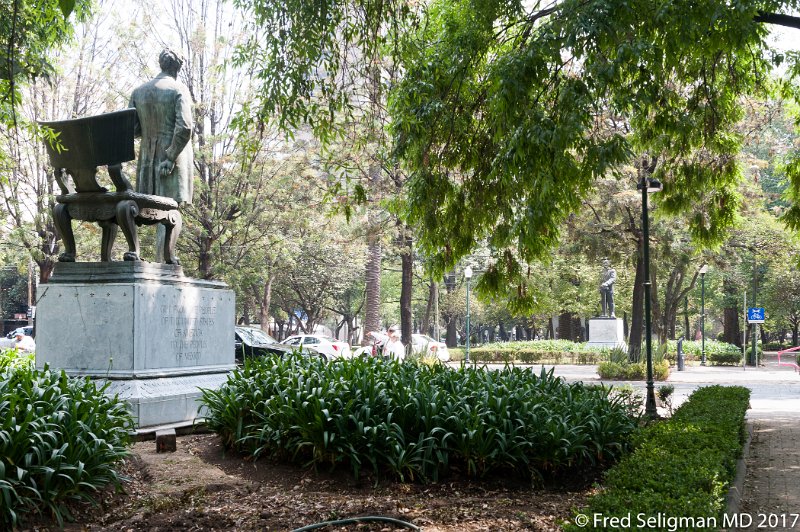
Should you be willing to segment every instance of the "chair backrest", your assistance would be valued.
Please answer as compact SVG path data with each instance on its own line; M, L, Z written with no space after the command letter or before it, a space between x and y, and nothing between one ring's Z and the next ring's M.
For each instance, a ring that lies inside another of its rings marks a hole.
M63 168L73 179L76 193L106 191L96 180L96 167L103 165L115 165L135 159L134 142L134 129L137 116L134 108L124 110L70 120L41 122L39 124L52 130L57 136L56 146L46 140L45 145L52 165L56 170L56 176L63 193L72 192L59 176Z

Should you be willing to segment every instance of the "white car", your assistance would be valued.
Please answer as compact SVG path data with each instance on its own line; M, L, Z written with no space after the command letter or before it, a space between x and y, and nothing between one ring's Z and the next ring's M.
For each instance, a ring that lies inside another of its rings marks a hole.
M424 354L437 357L440 361L445 362L450 361L450 355L447 346L444 342L439 342L429 336L421 334L412 334L412 353L417 354Z
M348 343L329 337L321 335L295 335L287 338L280 343L291 346L301 346L310 348L324 355L330 360L336 358L352 358L351 346Z

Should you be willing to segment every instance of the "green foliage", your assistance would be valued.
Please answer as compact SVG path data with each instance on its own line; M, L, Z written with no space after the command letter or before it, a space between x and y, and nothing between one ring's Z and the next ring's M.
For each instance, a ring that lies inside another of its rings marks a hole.
M500 342L487 344L470 349L470 358L477 362L499 362L510 363L515 362L527 364L540 363L559 364L563 363L580 364L595 364L608 353L607 349L588 346L586 343L573 342L568 340L539 340L535 341Z
M64 373L23 366L0 368L0 501L0 523L5 527L16 527L30 513L52 515L61 523L70 516L65 504L71 500L95 502L92 496L106 485L119 485L119 479L113 466L127 454L126 447L133 421L120 399L105 396L105 386L99 388L87 378L69 378Z
M741 142L733 128L742 115L739 96L760 90L769 67L764 41L765 29L754 21L755 5L734 9L711 1L670 3L574 0L551 5L498 0L482 2L444 0L430 4L429 18L407 46L405 78L392 93L393 129L398 153L410 171L408 217L417 228L421 248L434 257L432 268L443 274L484 239L495 252L493 265L480 280L485 292L515 290L532 276L526 265L546 254L558 239L562 222L580 207L597 180L647 154L647 166L665 185L658 205L670 213L685 213L694 240L717 244L734 221L740 200L736 189L741 173L735 157ZM598 117L622 117L634 133L599 125Z
M32 369L35 365L35 354L33 353L21 352L15 348L10 349L4 349L0 350L0 373L12 369L23 368Z
M580 511L586 515L600 514L606 517L643 514L652 516L660 514L673 517L683 516L716 518L721 524L726 491L735 474L736 461L740 456L746 435L744 417L749 405L750 390L742 387L711 386L697 390L675 413L672 419L649 426L635 437L635 451L608 471L602 491L590 499L588 508ZM588 528L580 528L571 524L565 528L570 531L593 529L591 522Z
M74 12L78 20L83 20L88 14L92 3L88 0L52 0L18 1L2 0L0 4L4 14L0 23L0 123L16 123L13 107L20 102L19 83L41 76L48 77L54 70L50 56L57 47L67 41L72 35L72 24L67 18Z
M607 389L566 383L549 372L538 374L514 367L490 372L466 367L456 370L439 365L387 362L369 357L326 364L302 357L252 359L231 374L226 384L218 390L204 390L202 400L208 410L208 426L221 436L225 445L254 457L271 456L309 466L347 467L358 477L363 469L405 481L436 480L454 467L470 476L481 476L493 471L508 470L524 476L558 474L575 467L600 466L613 462L623 454L637 421L628 416L621 399L610 396Z
M385 55L395 57L400 49L393 45L405 30L404 23L412 14L406 1L373 2L361 0L308 2L304 0L289 0L278 2L263 2L256 0L234 0L234 4L245 11L245 19L252 22L255 36L240 49L236 60L239 65L258 65L253 70L253 79L257 89L255 108L246 107L244 115L258 122L273 120L284 130L291 133L301 125L309 124L318 139L326 142L335 138L337 115L353 116L358 94L353 92L354 85L372 85L369 97L373 104L379 103L381 60ZM363 58L361 62L352 64L353 57ZM360 111L368 112L365 105Z
M601 362L598 366L598 373L602 379L615 380L644 380L646 377L646 362L640 362L634 363L626 362L622 363L614 362ZM665 360L657 361L653 360L653 376L654 380L661 381L666 380L669 376L670 369L669 362Z
M713 365L735 365L741 363L742 355L741 349L735 345L716 340L705 339L705 349L707 360ZM683 341L683 353L687 360L701 361L702 355L702 341ZM674 340L670 340L667 345L666 358L674 361L677 357L677 342Z

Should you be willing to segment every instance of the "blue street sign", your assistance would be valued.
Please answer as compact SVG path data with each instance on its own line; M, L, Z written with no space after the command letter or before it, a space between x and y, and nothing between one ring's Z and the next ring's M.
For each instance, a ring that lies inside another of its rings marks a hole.
M764 323L765 319L765 312L764 308L756 307L749 307L747 313L747 321L750 323Z

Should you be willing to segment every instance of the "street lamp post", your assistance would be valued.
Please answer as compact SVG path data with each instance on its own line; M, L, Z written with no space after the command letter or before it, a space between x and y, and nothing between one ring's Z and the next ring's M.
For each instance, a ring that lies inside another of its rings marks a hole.
M466 280L466 342L465 361L469 364L470 344L470 282L473 272L470 266L467 266L464 271L464 276Z
M705 314L704 297L705 287L704 278L709 267L705 264L698 270L701 275L701 365L706 366L705 337Z
M642 191L642 226L643 246L644 280L645 327L647 386L646 394L645 415L650 418L658 417L655 398L653 375L651 318L651 284L649 268L649 227L648 194L661 191L663 187L659 181L651 178L643 178L639 183L637 188Z

